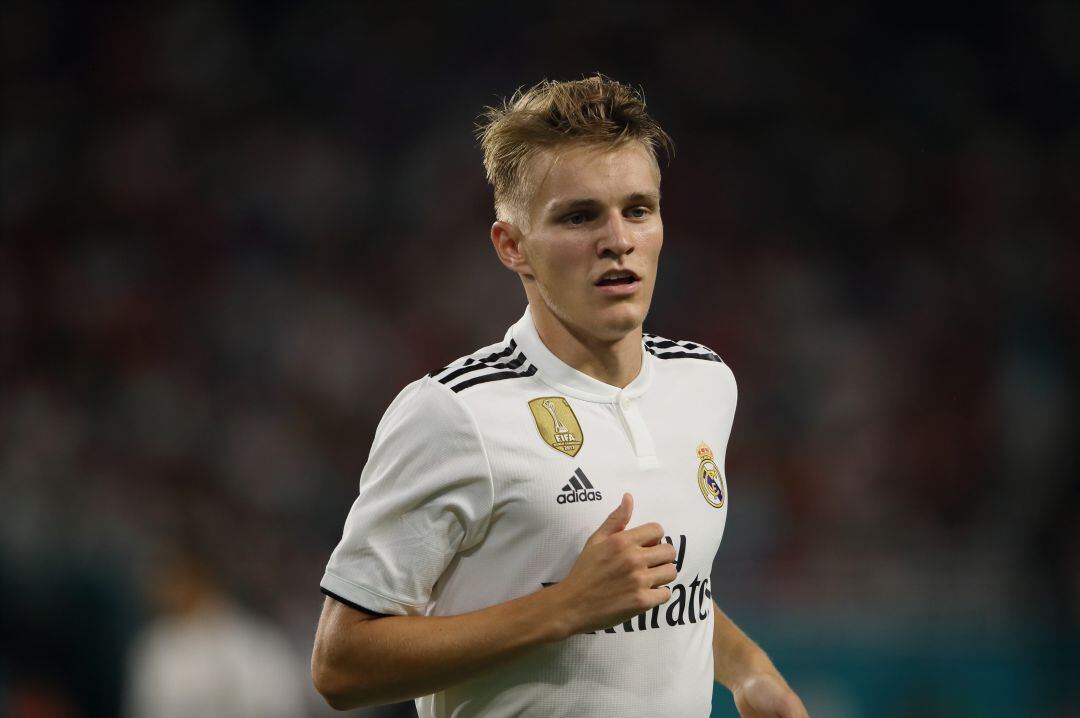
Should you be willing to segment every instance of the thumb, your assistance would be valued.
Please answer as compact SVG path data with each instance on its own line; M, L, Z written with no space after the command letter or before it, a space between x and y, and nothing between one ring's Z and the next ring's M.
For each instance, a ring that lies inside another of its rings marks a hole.
M586 543L591 543L597 540L624 530L630 520L633 509L633 500L632 495L625 492L619 505L604 521L600 526L592 535Z

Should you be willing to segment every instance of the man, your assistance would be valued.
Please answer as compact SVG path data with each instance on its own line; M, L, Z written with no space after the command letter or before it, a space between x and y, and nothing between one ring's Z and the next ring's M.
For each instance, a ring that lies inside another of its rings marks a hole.
M657 151L670 143L637 92L599 75L574 82L544 82L489 111L481 137L497 210L490 237L500 260L523 281L529 308L504 339L409 385L395 400L379 425L357 497L321 584L326 597L312 658L313 680L328 702L338 709L415 698L420 716L708 717L714 679L731 688L743 718L806 718L806 711L769 660L712 602L709 575L727 517L727 483L721 471L737 395L732 374L713 352L699 345L643 335L663 238Z
M150 590L160 614L138 634L128 658L126 718L192 718L200 715L221 718L294 718L306 713L306 688L298 672L301 663L280 628L257 617L231 598L215 576L206 549L190 541L178 541L155 567Z

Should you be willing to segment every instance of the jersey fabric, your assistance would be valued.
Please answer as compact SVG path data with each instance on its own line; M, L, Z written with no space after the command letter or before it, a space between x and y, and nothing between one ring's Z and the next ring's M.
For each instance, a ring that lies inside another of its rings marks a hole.
M676 549L678 574L670 601L612 628L536 648L509 664L415 701L420 718L490 716L692 718L710 715L713 681L711 567L724 530L729 502L723 462L736 404L734 375L715 353L701 345L645 335L640 375L622 389L600 382L563 363L542 344L528 310L501 341L408 385L389 407L378 428L340 544L334 550L321 583L323 592L345 603L375 613L398 615L457 615L524 596L566 577L589 537L630 491L635 501L629 527L657 520Z

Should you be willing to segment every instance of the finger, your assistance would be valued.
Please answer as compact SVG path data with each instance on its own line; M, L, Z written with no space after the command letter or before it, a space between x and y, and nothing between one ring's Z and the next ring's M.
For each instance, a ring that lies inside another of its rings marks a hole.
M677 572L673 564L668 563L648 570L645 575L646 579L651 587L656 588L664 586L673 582L677 579Z
M673 546L664 542L643 548L642 553L647 567L653 567L673 563L676 558L676 552Z
M779 714L784 718L802 718L803 714L799 709L798 703L794 698L794 696L788 696L781 700Z
M590 537L586 543L587 545L598 539L617 533L623 530L629 522L633 509L633 500L632 495L628 493L624 493L619 505L604 521L601 525Z
M664 604L670 600L672 593L668 587L662 586L663 587L649 589L647 596L647 600L648 606L646 610L655 606Z
M635 545L644 546L653 546L659 543L664 535L663 527L658 523L652 522L632 528L626 531L626 535Z
M785 708L793 718L809 718L807 710L800 699L796 695L791 694L789 699L785 704Z

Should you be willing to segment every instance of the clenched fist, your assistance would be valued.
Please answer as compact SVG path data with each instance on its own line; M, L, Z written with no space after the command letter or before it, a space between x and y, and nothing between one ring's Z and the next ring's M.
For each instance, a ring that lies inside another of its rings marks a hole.
M566 579L555 586L566 596L567 614L571 622L571 633L579 633L609 628L669 600L672 591L666 586L678 577L675 566L676 550L671 544L661 542L665 530L657 523L648 523L626 530L633 511L633 498L627 492L618 506L589 538Z

